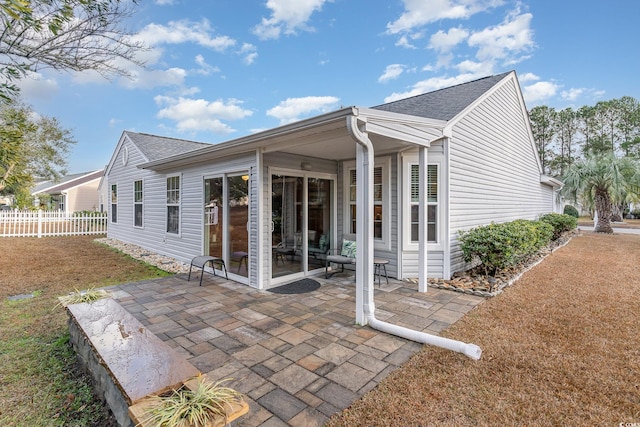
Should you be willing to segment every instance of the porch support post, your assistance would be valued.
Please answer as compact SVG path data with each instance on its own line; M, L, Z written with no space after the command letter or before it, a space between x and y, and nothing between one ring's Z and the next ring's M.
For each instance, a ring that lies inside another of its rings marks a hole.
M419 149L419 278L419 292L426 292L428 287L427 269L428 253L427 255L428 239L428 229L427 225L428 215L428 209L427 196L428 190L427 186L428 180L428 155L426 147L422 146Z
M356 168L357 182L356 209L358 217L356 224L356 245L357 249L356 260L356 324L367 325L367 313L373 313L374 308L373 293L373 270L374 247L373 236L373 186L374 156L372 148L366 149L360 144L356 144ZM363 132L363 138L369 139Z

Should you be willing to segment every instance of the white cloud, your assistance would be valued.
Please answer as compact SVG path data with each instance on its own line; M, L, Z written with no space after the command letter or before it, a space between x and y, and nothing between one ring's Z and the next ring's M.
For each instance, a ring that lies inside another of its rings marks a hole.
M156 96L154 99L157 105L165 107L158 111L157 117L163 119L168 119L176 122L177 129L182 132L186 132L209 131L218 134L228 134L236 131L222 121L224 120L237 120L253 115L252 111L241 108L242 101L235 99L209 101L202 99L195 99L180 97L176 98L167 96Z
M386 82L397 78L404 72L405 66L401 64L391 64L386 67L384 74L379 77L378 82Z
M328 96L310 96L298 98L289 98L279 103L279 105L268 110L266 114L280 120L280 124L285 124L300 120L301 116L308 115L311 113L324 113L335 109L340 99L336 97Z
M501 59L508 59L513 61L514 55L523 53L532 50L535 46L533 39L533 32L530 25L532 17L531 13L518 14L518 10L510 13L501 24L486 28L480 31L475 32L469 36L468 42L469 46L478 48L476 55L477 59L483 61Z
M196 73L207 76L213 73L219 73L220 71L219 67L208 64L205 60L203 55L197 54L194 60L199 67L196 71Z
M239 55L243 56L243 61L248 65L253 64L258 56L257 49L253 44L247 43L243 43L242 47L238 53Z
M503 3L501 0L403 0L405 11L396 21L387 24L387 33L394 34L411 31L419 27L444 19L468 19L473 15L484 10L495 7Z
M548 99L556 95L559 88L557 84L551 82L545 81L540 81L523 87L523 95L527 104L535 104L546 99Z
M561 96L564 100L573 101L574 101L582 95L585 91L583 88L571 88L570 90L564 91L561 92Z
M411 43L406 35L402 35L395 44L396 46L401 47L412 49L416 49L416 46Z
M451 28L446 33L441 30L431 36L429 47L440 52L448 52L456 46L468 38L469 34L468 30L461 28Z
M482 77L495 74L493 62L477 62L469 60L466 60L461 62L455 66L459 72L465 75L477 77Z
M170 5L174 4L174 0L154 0L154 3L158 5Z
M271 9L271 15L268 19L263 17L261 23L257 25L253 28L253 33L261 39L278 39L282 32L287 35L295 34L297 30L313 31L312 27L308 26L307 22L315 11L320 11L322 7L327 0L268 0L266 4L267 8Z
M183 84L187 75L187 71L181 68L174 67L166 70L154 70L140 69L132 71L132 75L128 78L121 78L119 81L120 85L129 89L136 89L141 88L148 89L156 87L169 86L179 86Z
M540 80L540 77L532 73L524 73L520 75L519 74L518 79L520 83L525 83L533 81L537 81Z
M58 90L58 84L55 79L46 77L43 74L35 72L27 72L26 77L16 82L16 86L20 89L21 96L26 99L30 100L35 99L44 99L48 100L54 97Z
M219 52L223 52L236 44L235 40L227 36L211 36L213 30L210 25L208 20L204 19L199 22L186 20L174 21L169 22L167 26L153 23L146 25L134 38L141 41L150 46L156 46L164 44L178 44L190 42L209 48Z

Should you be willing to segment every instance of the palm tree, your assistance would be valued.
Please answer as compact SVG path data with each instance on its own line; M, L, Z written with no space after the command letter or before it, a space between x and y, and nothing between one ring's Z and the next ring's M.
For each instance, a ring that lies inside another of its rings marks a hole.
M577 200L578 196L587 201L593 201L597 214L597 221L594 232L612 233L611 220L613 203L622 203L628 194L640 194L640 165L637 160L625 157L620 159L610 153L608 154L592 155L571 165L563 177L564 185L563 194Z

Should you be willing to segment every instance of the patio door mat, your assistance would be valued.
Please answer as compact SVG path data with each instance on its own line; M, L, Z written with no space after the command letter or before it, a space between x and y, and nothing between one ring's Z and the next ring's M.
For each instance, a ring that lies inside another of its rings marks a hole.
M320 288L320 283L312 279L301 279L275 288L269 289L269 292L280 294L299 294L311 292Z

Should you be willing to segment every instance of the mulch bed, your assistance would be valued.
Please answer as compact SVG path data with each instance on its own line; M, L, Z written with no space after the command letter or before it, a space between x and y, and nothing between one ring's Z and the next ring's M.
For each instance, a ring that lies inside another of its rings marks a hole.
M536 254L528 258L519 264L510 268L501 271L494 277L486 275L483 266L477 266L468 270L454 273L452 278L449 281L441 278L435 278L429 279L429 285L438 288L456 291L462 293L486 297L493 297L502 293L504 289L514 283L526 272L542 261L546 256L552 253L559 248L567 244L574 236L579 235L580 230L574 230L563 234L560 238L552 242Z

